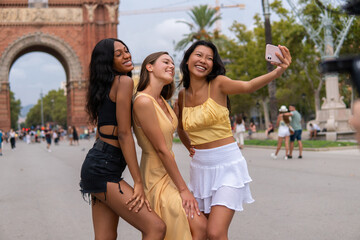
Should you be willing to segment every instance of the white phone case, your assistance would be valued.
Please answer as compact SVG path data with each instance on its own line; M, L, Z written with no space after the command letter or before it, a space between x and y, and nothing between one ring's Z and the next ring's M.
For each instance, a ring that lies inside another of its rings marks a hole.
M265 57L266 61L280 63L282 63L280 59L276 56L275 52L277 52L282 56L283 56L281 50L276 46L269 44L266 45L266 50Z

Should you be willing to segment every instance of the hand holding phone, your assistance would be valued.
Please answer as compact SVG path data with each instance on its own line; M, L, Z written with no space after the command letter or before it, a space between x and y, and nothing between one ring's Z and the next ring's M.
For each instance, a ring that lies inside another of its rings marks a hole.
M267 44L266 47L265 57L266 61L278 63L282 63L282 61L277 57L275 53L278 52L282 57L283 55L279 47L269 44Z

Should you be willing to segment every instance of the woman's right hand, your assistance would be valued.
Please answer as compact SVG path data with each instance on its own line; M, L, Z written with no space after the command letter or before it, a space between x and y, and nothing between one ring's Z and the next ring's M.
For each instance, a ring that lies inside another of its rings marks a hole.
M138 213L143 206L144 202L149 212L153 211L152 210L149 202L146 198L142 183L135 184L137 183L134 183L134 187L133 196L126 202L127 206L129 204L131 204L129 208L130 211L136 207L137 204L138 206L136 210L134 211Z
M189 156L192 157L194 156L195 152L195 150L193 146L192 145L189 149Z
M182 199L183 208L184 208L187 217L195 218L194 217L194 213L196 213L199 217L200 215L200 211L198 207L198 204L192 193L187 189L184 190L179 193Z

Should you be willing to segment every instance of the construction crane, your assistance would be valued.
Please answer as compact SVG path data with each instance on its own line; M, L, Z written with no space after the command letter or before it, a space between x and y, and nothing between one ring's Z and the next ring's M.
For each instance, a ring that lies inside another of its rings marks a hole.
M138 10L122 11L120 9L119 16L126 16L133 15L146 14L161 13L174 12L183 11L187 11L193 9L194 6L179 6L179 7L159 8L142 9ZM220 16L220 9L225 8L238 8L242 10L245 9L245 4L225 5L219 3L219 0L216 0L216 5L214 6L210 6L210 8L212 8L216 10L216 16ZM219 19L215 24L216 24L216 28L219 32L221 29L221 23Z

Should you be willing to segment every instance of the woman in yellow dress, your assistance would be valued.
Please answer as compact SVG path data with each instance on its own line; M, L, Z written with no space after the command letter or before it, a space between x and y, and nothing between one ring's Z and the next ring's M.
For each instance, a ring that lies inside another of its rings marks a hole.
M202 239L206 239L206 226L207 222L206 218L199 210L196 200L189 190L177 167L172 149L173 134L177 127L178 121L175 113L168 104L165 99L169 99L172 95L174 90L174 64L172 59L167 52L158 52L150 55L145 59L142 65L139 82L136 95L133 106L133 128L139 144L142 149L142 154L140 166L146 196L155 212L160 216L165 223L167 228L165 239L169 240Z

